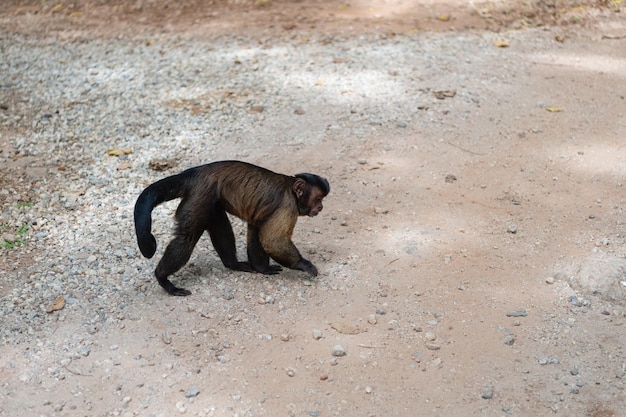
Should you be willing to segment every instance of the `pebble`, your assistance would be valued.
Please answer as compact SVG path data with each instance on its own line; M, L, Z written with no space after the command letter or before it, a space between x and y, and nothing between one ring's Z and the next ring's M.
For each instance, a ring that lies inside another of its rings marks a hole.
M523 310L507 312L506 315L508 317L525 317L527 316L527 312L526 311L522 309Z
M543 357L538 360L538 362L539 364L543 366L543 365L554 364L559 364L560 362L557 358L551 357Z
M341 357L346 356L347 353L345 349L342 345L335 345L332 350L332 355L335 357Z
M481 394L481 398L486 399L492 399L494 394L493 389L490 389L492 388L484 390Z
M515 342L515 337L512 335L506 335L503 340L505 345L509 345L509 346L514 344Z
M185 392L185 396L186 398L190 398L195 397L199 395L200 391L199 387L193 385Z
M322 338L322 334L321 330L317 329L314 329L312 332L312 336L314 340L320 340Z

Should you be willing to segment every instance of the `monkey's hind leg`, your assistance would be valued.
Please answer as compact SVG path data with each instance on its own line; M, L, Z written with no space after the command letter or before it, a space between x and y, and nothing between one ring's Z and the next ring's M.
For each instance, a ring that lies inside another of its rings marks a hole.
M193 250L201 235L202 231L186 235L181 234L175 237L168 245L155 271L155 275L159 283L169 294L179 296L186 296L192 293L184 288L175 287L167 277L176 272L186 264L190 257Z

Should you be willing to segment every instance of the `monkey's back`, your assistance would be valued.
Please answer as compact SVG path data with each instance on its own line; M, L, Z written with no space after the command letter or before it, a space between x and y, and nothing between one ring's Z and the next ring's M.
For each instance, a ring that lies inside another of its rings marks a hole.
M275 212L283 209L287 212L297 213L297 207L292 188L295 178L274 172L255 165L240 161L219 161L196 168L198 185L207 192L208 201L214 200L226 211L254 225L262 223Z

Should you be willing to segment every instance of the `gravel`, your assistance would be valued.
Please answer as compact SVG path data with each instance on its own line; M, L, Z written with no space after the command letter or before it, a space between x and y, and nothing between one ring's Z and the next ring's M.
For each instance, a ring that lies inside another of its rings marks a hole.
M472 60L458 61L457 54L464 49L480 50L485 59L498 52L485 48L489 36L448 39L434 35L408 43L381 36L347 40L335 39L333 46L312 40L306 45L283 44L251 45L234 37L207 40L154 37L149 43L144 39L93 39L74 41L3 34L1 40L0 83L8 110L0 111L0 127L18 132L0 154L1 163L13 166L14 182L2 185L0 204L3 223L13 230L27 224L26 252L32 254L32 267L16 276L2 270L0 277L20 284L0 298L0 313L3 318L2 343L18 343L51 321L44 308L61 294L74 301L66 309L79 310L93 331L123 314L127 304L144 297L146 283L152 285L153 263L142 260L133 235L132 207L137 196L147 184L169 173L150 170L150 160L171 158L180 162L176 170L218 159L256 157L262 163L268 149L318 143L331 133L339 147L343 138L375 135L391 126L420 128L419 124L440 124L436 113L416 116L416 105L441 101L432 96L428 82L406 92L403 85L415 77L414 68L424 80L436 76L442 89L457 73L442 74L440 68L454 66L458 72L472 65ZM154 212L154 229L162 251L172 224L168 209ZM460 76L470 85L456 96L468 106L481 99L469 76ZM319 119L312 128L302 129L299 118L302 109ZM20 170L19 161L29 162L30 158L44 161ZM228 301L237 296L233 288L225 288L222 296ZM389 61L396 70L390 72Z

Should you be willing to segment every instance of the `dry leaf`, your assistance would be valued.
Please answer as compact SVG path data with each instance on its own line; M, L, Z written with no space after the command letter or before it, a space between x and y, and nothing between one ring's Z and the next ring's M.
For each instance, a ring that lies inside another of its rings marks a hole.
M563 110L562 108L553 106L549 106L551 107L546 107L546 110L549 112L562 112Z
M448 21L450 20L450 16L448 15L441 15L437 16L437 19L441 21Z
M46 311L48 313L50 313L63 309L65 305L65 300L63 295L61 295L51 304L47 306Z
M110 156L119 156L132 153L132 149L130 147L128 148L123 148L125 149L118 148L114 148L107 150L107 154Z
M177 166L177 162L175 160L167 159L153 159L149 161L149 166L152 170L157 171L164 171Z
M264 110L265 109L263 105L254 105L250 107L249 112L250 113L262 113Z
M447 98L451 98L455 96L457 91L453 90L442 90L440 91L434 91L433 94L436 98L441 100Z
M509 47L509 42L503 39L498 39L493 42L494 45L498 47L503 48Z
M556 37L555 35L555 40L560 43L563 43L565 40L565 38L561 36L557 35Z
M350 324L341 322L333 322L335 323L331 323L331 327L341 334L357 334L368 331L367 330L367 329L360 328Z

